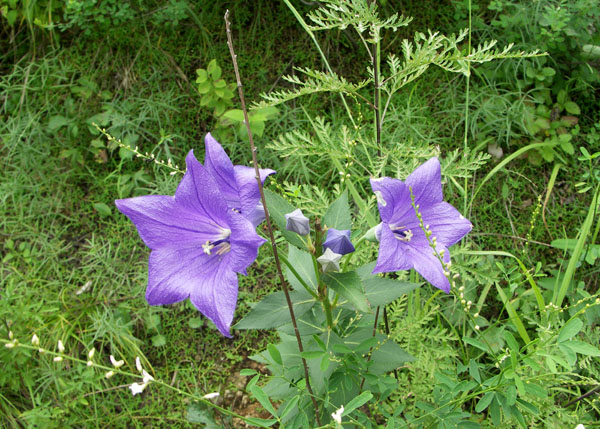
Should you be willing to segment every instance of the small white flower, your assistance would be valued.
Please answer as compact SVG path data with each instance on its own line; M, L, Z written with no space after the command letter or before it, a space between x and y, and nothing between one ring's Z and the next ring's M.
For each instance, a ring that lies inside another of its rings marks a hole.
M87 366L90 367L94 364L93 361L89 360L88 362L87 360Z
M114 373L111 369L111 371L109 371L105 374L105 378L109 379L110 378L114 375Z
M131 391L133 396L134 396L143 392L148 383L134 383L130 385L129 388Z
M124 364L124 360L121 360L117 361L112 354L111 356L110 354L110 360L112 364L115 368L119 368Z
M576 426L575 429L586 429L584 425L582 424L580 424Z
M40 341L39 342L39 337L34 333L31 340L32 345L37 346L38 346Z
M142 370L143 380L144 383L148 383L150 381L154 381L155 379L148 373L144 370Z
M15 342L8 342L10 343L6 343L5 346L7 348L13 348L17 345L16 344Z
M58 350L61 354L62 353L66 350L65 349L63 342L60 340L58 340Z
M142 370L141 362L139 357L136 357L135 362L135 363L137 370L141 373L143 369Z
M212 392L214 393L209 393L203 396L203 399L207 399L208 400L218 397L220 394L217 392Z
M74 293L78 296L86 292L90 287L92 284L92 280L88 281L79 289Z
M341 418L344 411L344 406L341 406L338 410L331 414L331 415L333 419L336 423L341 424L342 420L342 418Z
M92 347L91 351L90 349L88 353L88 358L89 360L93 359L93 358L95 354L95 348Z
M9 339L12 340L14 339L14 335L12 331L9 331L8 334Z
M53 361L56 362L61 362L63 359L63 357L59 356L57 356L53 358Z

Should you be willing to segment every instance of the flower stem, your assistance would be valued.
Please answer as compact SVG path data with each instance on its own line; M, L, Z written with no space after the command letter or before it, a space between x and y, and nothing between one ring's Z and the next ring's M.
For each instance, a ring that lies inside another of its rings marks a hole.
M235 73L240 101L244 117L244 121L249 139L256 178L265 215L268 230L278 274L280 281L286 300L298 345L299 352L302 354L304 350L301 337L298 328L288 287L282 271L270 217L267 207L265 196L260 176L257 158L257 152L250 127L240 74L237 62L237 56L234 51L229 19L229 10L227 10L224 17L226 28L227 42L232 59ZM303 364L307 389L314 407L316 421L319 426L321 425L318 406L310 384L308 368L306 361L303 357L301 359Z

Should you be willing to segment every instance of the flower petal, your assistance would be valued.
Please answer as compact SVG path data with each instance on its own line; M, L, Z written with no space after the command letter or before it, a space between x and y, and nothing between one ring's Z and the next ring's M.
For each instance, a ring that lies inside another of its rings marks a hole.
M430 159L412 172L406 180L406 185L412 188L413 195L415 196L415 203L423 207L438 203L443 200L443 196L441 182L441 167L438 159L435 157Z
M380 238L379 253L376 265L372 273L394 272L397 271L412 269L413 265L411 258L410 250L408 243L398 240L395 235L387 224L383 223L381 229Z
M444 269L438 258L434 255L433 250L429 247L426 248L422 246L411 246L411 258L413 263L414 269L430 283L434 286L449 294L450 290L450 284L448 279L444 274ZM447 262L450 260L450 255L448 249L438 244L437 248L438 252L444 251L444 261Z
M155 250L150 254L148 287L146 293L146 299L150 305L165 305L175 303L190 297L191 301L202 314L211 320L224 335L229 336L229 329L237 302L237 275L230 268L231 253L206 255L201 247L196 249L165 248Z
M236 273L228 269L224 263L217 266L210 276L206 277L201 288L197 288L192 294L190 298L195 307L204 315L212 321L224 336L231 337L230 332L230 328L237 302L238 288L238 281Z
M175 199L178 204L186 209L196 213L199 217L207 219L216 225L225 226L225 214L227 211L227 205L223 198L213 177L207 169L198 162L191 149L186 158L187 170L175 193Z
M135 225L141 238L150 249L175 245L187 247L201 244L219 235L222 229L209 218L180 206L172 196L150 195L118 200L115 201L117 208L131 220Z
M226 255L207 255L201 246L193 248L169 247L153 250L150 255L148 270L148 285L146 293L146 299L150 305L166 305L181 301L189 297L195 289L202 288L206 277L212 273Z
M371 186L377 197L378 205L382 222L395 223L396 219L400 219L414 212L411 203L409 188L401 180L384 177L384 178L370 180Z
M237 165L234 168L236 184L239 195L239 206L234 208L242 209L241 211L244 215L248 215L254 211L260 201L260 194L256 178L255 169L252 167ZM259 169L259 173L262 184L268 176L275 173L275 171L270 169Z
M230 159L218 141L209 133L205 136L205 158L204 163L206 168L213 177L220 191L227 202L228 207L240 209L239 204L239 194L236 182L234 167Z
M258 255L258 249L266 240L261 237L256 233L255 226L243 215L231 210L228 214L228 223L231 230L230 242L231 246L230 256L228 263L231 270L245 275L247 267L252 264Z
M460 241L472 228L471 222L465 218L451 205L445 202L441 202L433 206L420 209L424 223L429 225L433 234L432 237L436 237L438 242L444 244L447 248Z

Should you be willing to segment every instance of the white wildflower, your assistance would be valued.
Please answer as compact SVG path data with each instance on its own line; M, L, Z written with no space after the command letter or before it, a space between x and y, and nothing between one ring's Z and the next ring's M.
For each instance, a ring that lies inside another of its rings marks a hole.
M137 370L141 373L143 369L142 370L141 362L139 357L136 357L135 362L135 363Z
M214 393L209 393L203 396L203 399L207 399L208 400L218 397L220 394L217 392L212 392Z
M131 391L133 396L134 396L143 392L143 391L146 387L148 383L134 383L130 385L129 388Z
M61 362L63 359L63 357L59 356L57 356L53 358L53 361L56 362Z
M150 381L154 381L155 379L148 373L144 370L142 370L143 380L144 383L148 383Z
M115 368L119 368L125 363L124 360L121 360L117 361L112 354L111 356L110 354L110 360L112 364Z
M338 410L331 414L331 415L333 419L336 423L341 424L342 420L342 418L341 418L344 411L344 406L341 406Z
M110 370L112 371L108 371L105 375L105 378L109 379L110 378L114 375L114 371Z
M63 342L60 340L58 340L58 350L61 354L62 353L66 350L65 349Z

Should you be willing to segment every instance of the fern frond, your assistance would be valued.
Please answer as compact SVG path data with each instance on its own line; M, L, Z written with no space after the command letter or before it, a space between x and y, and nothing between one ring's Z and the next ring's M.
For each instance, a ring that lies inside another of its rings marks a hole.
M363 33L365 30L369 29L372 35L378 34L380 29L390 29L395 31L399 28L408 25L413 18L400 16L396 13L385 19L380 18L378 12L376 2L370 3L364 0L326 0L321 2L323 6L308 14L309 19L311 19L316 25L309 27L313 30L322 30L338 28L343 30L350 26L356 29L359 33Z
M358 92L362 88L369 84L370 80L364 80L356 84L350 83L344 78L334 73L329 73L313 70L306 68L295 69L307 77L303 80L297 75L288 75L283 77L284 80L296 86L296 89L286 89L260 94L264 100L253 105L258 108L281 104L302 96L322 92L326 92L350 94L363 98Z

